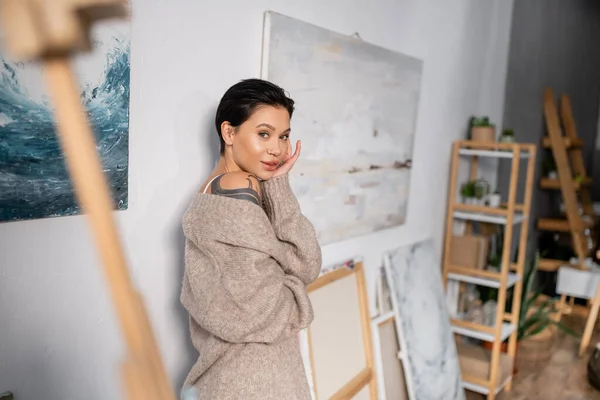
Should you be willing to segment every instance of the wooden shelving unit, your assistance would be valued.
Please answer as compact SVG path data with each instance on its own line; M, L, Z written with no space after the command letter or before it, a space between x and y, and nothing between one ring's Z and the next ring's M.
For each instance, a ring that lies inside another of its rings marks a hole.
M586 270L585 262L590 246L590 236L589 232L594 222L594 211L589 188L593 180L587 176L581 150L584 144L577 134L569 96L563 94L560 98L560 119L552 89L548 88L544 91L543 104L547 135L542 140L543 148L550 149L556 165L557 179L541 178L540 183L540 188L550 190L559 190L565 206L565 218L540 218L537 223L537 228L542 231L567 233L571 235L574 250L577 255L578 263L573 266ZM562 266L571 264L567 261L544 258L539 262L539 270L546 271L555 271ZM566 134L563 135L561 124L564 128ZM575 180L574 176L580 177Z
M481 354L485 351L484 358L488 360L489 367L488 371L475 371L471 373L462 369L463 387L470 390L486 395L488 400L493 400L503 389L510 392L513 366L517 342L517 331L522 291L522 277L524 273L529 218L537 148L534 144L508 143L494 143L488 144L469 141L458 141L453 144L443 261L443 278L446 289L449 281L469 283L498 289L496 317L494 326L481 325L458 319L450 320L454 333L476 339L493 343L491 352L480 347L461 343L458 349L460 354L466 352ZM475 269L450 264L450 249L454 223L458 219L471 223L476 221L491 224L501 224L505 226L501 267L499 272ZM457 201L458 184L457 180L459 159L466 158L470 163L470 180L477 179L478 161L480 157L491 157L509 159L511 164L511 171L508 198L504 204L498 208L462 204ZM524 200L521 204L516 201L519 175L522 160L527 160ZM511 245L515 227L520 225L520 230L518 259L516 263L511 263ZM507 311L505 307L507 289L514 287L512 310ZM508 338L508 354L501 353L501 343Z

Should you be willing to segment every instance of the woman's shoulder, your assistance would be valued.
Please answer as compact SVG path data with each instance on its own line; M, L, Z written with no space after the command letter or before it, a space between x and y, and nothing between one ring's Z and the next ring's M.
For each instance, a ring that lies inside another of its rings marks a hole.
M206 193L213 195L249 201L257 205L261 206L261 192L260 183L257 177L244 171L236 171L222 174L217 176L211 180L206 189Z
M248 187L250 183L245 183L237 189L231 189L232 185L240 182L248 182L245 175L237 174L233 182L225 182L220 185L219 193L208 193L198 192L191 201L182 217L182 224L186 236L201 236L208 240L212 237L233 236L250 236L254 237L265 233L271 225L259 198L254 190Z
M254 175L241 171L235 171L217 175L210 179L201 188L192 198L184 214L184 219L193 219L198 222L201 220L209 220L225 214L229 216L236 215L250 217L254 211L263 213L260 182Z

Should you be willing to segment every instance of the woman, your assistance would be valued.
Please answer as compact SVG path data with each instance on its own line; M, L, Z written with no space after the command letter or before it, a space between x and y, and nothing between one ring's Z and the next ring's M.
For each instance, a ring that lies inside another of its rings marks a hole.
M183 228L186 236L185 267L181 299L189 314L191 339L200 356L186 378L186 386L193 387L199 399L238 400L310 400L309 390L296 335L311 323L313 314L306 287L317 278L321 267L321 253L313 226L302 214L288 182L288 173L298 158L301 150L299 141L293 154L290 142L290 121L295 104L278 86L263 80L249 79L232 86L223 96L216 112L216 128L221 145L219 162L184 215Z

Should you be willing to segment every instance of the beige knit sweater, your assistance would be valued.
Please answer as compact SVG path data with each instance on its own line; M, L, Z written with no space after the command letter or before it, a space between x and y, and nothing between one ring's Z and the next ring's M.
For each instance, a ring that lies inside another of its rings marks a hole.
M209 194L197 194L183 217L183 228L186 236L185 265L181 301L189 313L191 339L199 354L199 358L189 373L185 383L195 387L201 400L302 400L311 399L298 344L298 332L309 325L313 318L313 311L305 287L317 278L321 267L321 253L313 226L301 213L299 205L290 187L287 175L282 175L262 183L263 208L248 201Z

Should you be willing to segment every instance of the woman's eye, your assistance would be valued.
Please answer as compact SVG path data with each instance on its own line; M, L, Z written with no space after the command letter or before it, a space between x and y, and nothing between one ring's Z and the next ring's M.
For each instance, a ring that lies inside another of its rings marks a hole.
M280 137L282 140L287 141L289 139L289 135L284 135Z
M270 135L266 132L260 132L259 135L260 136L264 138L268 138L269 136Z

